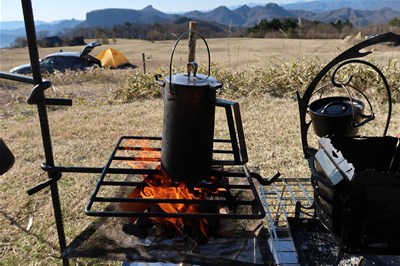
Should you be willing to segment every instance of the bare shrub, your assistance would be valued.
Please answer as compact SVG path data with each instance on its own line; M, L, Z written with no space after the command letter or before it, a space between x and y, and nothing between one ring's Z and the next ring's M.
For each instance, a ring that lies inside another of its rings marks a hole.
M317 59L304 59L287 62L270 64L268 67L258 67L252 66L243 70L239 70L235 68L229 68L216 64L211 65L211 75L225 85L217 92L221 96L234 97L234 98L252 95L259 95L268 94L274 97L283 98L294 98L297 91L303 92L319 72L325 66ZM156 71L145 74L138 72L128 78L125 86L116 90L114 94L115 98L127 102L139 99L161 97L159 86L155 81L154 77L157 73L165 76L169 74L169 69L165 69L160 68ZM344 68L337 73L337 80L342 81L347 81L352 74L353 76L353 83L360 88L372 88L371 92L379 99L383 97L385 88L377 73L368 66L360 64L352 64L351 66ZM397 60L390 60L387 65L382 67L382 71L392 87L393 102L399 102L400 98L399 87L400 73L395 70L399 67ZM204 65L199 67L199 73L207 73L208 69ZM174 69L173 73L185 72L184 68ZM329 82L328 75L322 82Z

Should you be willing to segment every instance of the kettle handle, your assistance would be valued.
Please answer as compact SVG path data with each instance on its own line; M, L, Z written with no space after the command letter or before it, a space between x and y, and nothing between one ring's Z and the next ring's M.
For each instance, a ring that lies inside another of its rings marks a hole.
M248 158L246 145L245 140L244 133L241 116L239 105L240 103L227 100L219 99L215 99L215 106L219 107L223 107L225 110L228 124L231 146L232 144L232 151L234 158L234 162L237 164L243 164L248 162Z
M201 38L205 44L207 50L208 58L208 71L207 78L210 77L211 62L210 51L207 43L205 39L199 32L192 30L188 30L179 36L172 50L170 61L169 70L170 82L172 85L172 65L174 53L177 46L181 39L187 35L192 32L196 34L201 37ZM196 64L196 73L197 71L197 64L193 62L190 62L188 63L192 65ZM195 77L195 71L193 71ZM187 74L190 75L190 72Z
M321 111L321 113L326 113L328 108L333 105L342 105L342 110L341 108L342 113L347 110L347 106L341 101L332 101L325 105ZM351 109L353 109L352 112L354 118L355 115L354 108ZM351 102L352 105L355 103Z

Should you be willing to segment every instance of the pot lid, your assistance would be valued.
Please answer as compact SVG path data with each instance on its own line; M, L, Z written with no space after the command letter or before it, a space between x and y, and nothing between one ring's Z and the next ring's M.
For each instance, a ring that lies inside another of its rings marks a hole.
M170 75L166 76L166 81L171 83L175 85L187 86L191 86L191 87L195 86L202 87L206 86L215 87L223 85L216 78L202 74L198 74L194 77L193 75L189 75L186 73L177 73L179 74L172 75L172 82L170 79Z
M350 116L362 113L364 108L364 104L360 101L343 97L329 97L327 98L323 98L316 101L310 104L310 110L319 115L336 116Z

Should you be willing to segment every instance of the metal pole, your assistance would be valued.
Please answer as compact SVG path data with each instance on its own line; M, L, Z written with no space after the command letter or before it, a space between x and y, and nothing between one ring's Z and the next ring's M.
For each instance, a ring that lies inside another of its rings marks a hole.
M23 11L27 38L30 58L34 83L36 85L40 84L43 82L40 70L39 57L33 13L32 4L30 0L21 0ZM44 94L44 89L38 93L37 103L36 101L38 110L42 136L46 164L50 166L54 166L54 160L51 141L47 112ZM50 185L53 207L61 253L66 249L66 240L64 230L62 214L57 181ZM60 173L54 172L48 172L48 179L57 178ZM64 266L69 265L69 260L64 258L62 260Z
M142 57L143 69L145 75L146 73L146 64L145 57L145 53L142 53Z

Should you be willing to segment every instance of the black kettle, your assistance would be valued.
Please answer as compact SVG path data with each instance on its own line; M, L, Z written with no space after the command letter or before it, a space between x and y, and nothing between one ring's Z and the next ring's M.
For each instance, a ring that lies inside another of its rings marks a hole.
M170 63L170 73L164 80L160 80L160 75L155 76L157 81L161 86L163 95L164 110L163 119L162 146L161 153L161 169L170 179L175 180L189 182L197 182L209 177L212 165L215 117L216 97L216 90L224 85L210 74L210 54L208 46L203 36L196 32L203 40L207 48L208 56L208 74L197 74L197 64L194 62L189 62L187 66L187 73L182 73L172 74L172 64L174 52L177 45L181 38L192 31L188 31L179 37L172 51Z

